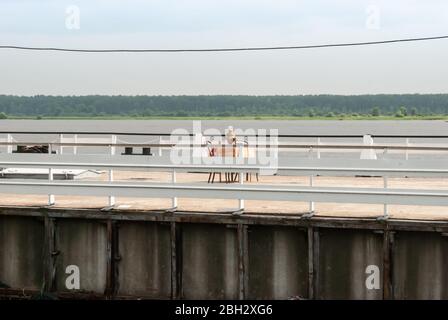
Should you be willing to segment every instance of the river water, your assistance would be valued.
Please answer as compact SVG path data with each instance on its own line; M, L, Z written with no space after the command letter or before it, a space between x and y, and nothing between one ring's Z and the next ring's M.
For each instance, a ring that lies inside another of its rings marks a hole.
M425 121L402 120L392 121L355 121L287 120L205 120L194 122L190 120L0 120L0 132L28 132L32 133L45 132L100 132L143 133L171 133L175 130L182 129L186 132L193 132L195 127L202 131L214 128L223 134L228 126L244 130L253 129L256 133L260 129L277 129L279 135L363 135L367 134L378 135L421 135L435 137L422 139L412 139L411 143L435 143L448 144L448 139L434 138L438 136L448 136L448 122L435 120ZM57 141L58 135L25 135L15 134L13 138L17 141L37 142L42 141ZM118 142L140 143L139 142L157 143L158 141L156 137L118 136ZM362 143L361 138L342 138L338 139L322 138L321 143L329 142ZM375 139L375 143L386 143L391 142L405 144L405 138L385 139ZM287 138L282 141L309 142L316 142L315 139L306 138L296 139ZM403 151L388 154L384 156L394 158L403 156ZM325 157L340 157L339 153L326 152ZM92 149L80 148L79 153L90 153ZM428 157L445 158L444 154L435 154ZM103 150L95 149L94 153L107 153L107 148ZM307 156L306 152L300 152L297 156ZM411 155L411 158L421 158L421 155ZM5 135L0 133L0 139L5 140ZM357 152L351 152L352 156L357 156Z
M290 120L200 120L202 129L215 128L222 131L229 126L244 129L278 129L280 134L286 135L295 134L335 135L368 134L413 135L448 135L448 123L444 121L433 120L415 121L408 120L394 121L352 121ZM145 133L169 133L176 129L182 128L191 131L193 130L193 121L189 120L0 120L0 131L24 131L35 132L44 131L111 132L111 131Z

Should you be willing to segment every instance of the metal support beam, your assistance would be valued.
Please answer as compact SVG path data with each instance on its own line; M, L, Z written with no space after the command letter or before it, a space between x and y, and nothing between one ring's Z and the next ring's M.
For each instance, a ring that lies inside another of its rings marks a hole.
M238 272L239 276L238 287L239 288L238 292L238 296L240 300L246 299L248 295L248 271L249 265L248 242L248 229L247 225L239 224L237 226L238 252Z
M314 293L314 285L315 281L314 276L315 271L314 270L314 231L313 227L308 227L307 231L308 239L307 241L308 245L308 294L307 298L309 299L313 299L315 298Z
M383 236L383 271L382 269L383 275L383 300L390 300L394 298L393 289L393 281L392 276L393 272L392 259L394 240L394 232L386 229Z
M107 260L106 283L105 296L111 300L116 294L118 289L117 285L118 275L118 263L119 259L118 246L118 226L116 221L109 220L105 223L107 223Z
M44 245L44 279L43 288L42 288L44 292L51 292L55 290L56 261L58 253L59 253L56 248L56 230L55 219L47 216L44 219L44 228L45 232Z
M171 222L171 256L171 298L174 300L181 299L182 297L182 241L180 229L181 225L175 222Z
M319 299L319 268L320 246L320 237L319 228L313 228L312 233L313 240L312 247L312 257L309 257L309 259L312 259L313 269L313 285L312 283L313 291L313 299Z

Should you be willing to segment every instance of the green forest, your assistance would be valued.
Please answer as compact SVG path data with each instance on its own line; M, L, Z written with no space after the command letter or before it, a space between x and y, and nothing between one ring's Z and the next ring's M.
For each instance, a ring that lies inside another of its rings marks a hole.
M448 116L448 94L407 94L399 95L383 94L381 95L359 95L353 96L331 95L264 96L247 96L227 95L205 96L63 96L48 96L40 95L31 97L0 95L0 118L24 118L85 117L91 118L100 117L143 117L147 118L190 117L252 117L256 118L283 117L327 118L338 117L391 117L395 118L441 116Z

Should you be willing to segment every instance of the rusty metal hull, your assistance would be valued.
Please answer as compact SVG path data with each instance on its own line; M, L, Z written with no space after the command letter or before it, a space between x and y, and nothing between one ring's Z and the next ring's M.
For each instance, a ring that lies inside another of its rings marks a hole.
M448 278L443 271L447 269L448 237L448 221L386 220L326 217L303 219L297 216L250 214L241 215L183 212L108 211L75 209L1 207L0 212L0 297L17 298L30 298L38 296L57 298L104 299L448 299ZM80 274L80 288L67 288L68 266L78 266ZM378 278L369 277L376 271Z

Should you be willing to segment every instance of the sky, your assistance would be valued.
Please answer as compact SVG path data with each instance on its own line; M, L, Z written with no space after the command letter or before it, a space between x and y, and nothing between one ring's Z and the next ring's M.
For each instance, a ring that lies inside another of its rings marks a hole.
M304 45L329 43L386 40L390 39L448 35L448 1L442 0L257 0L41 0L1 0L0 5L0 45L105 49L125 48L146 49L199 48ZM0 94L23 95L84 95L93 94L116 95L203 95L226 94L258 95L348 94L413 93L447 93L448 64L446 60L448 49L448 40L374 46L263 52L96 54L15 51L7 49L0 51Z

